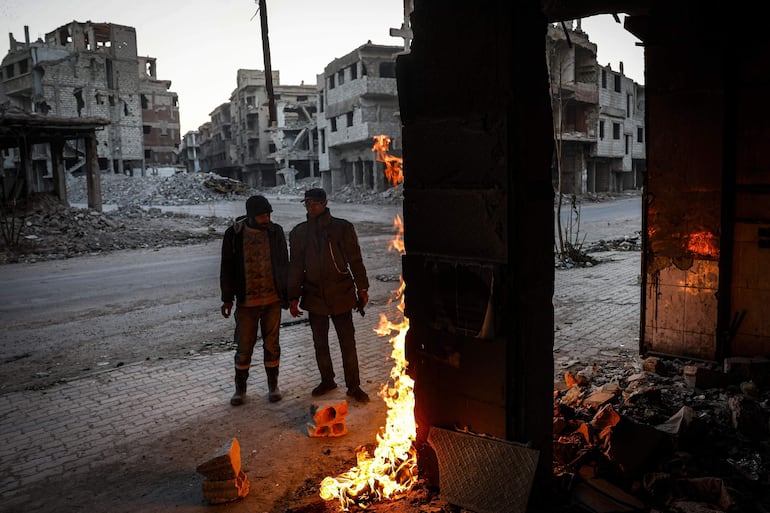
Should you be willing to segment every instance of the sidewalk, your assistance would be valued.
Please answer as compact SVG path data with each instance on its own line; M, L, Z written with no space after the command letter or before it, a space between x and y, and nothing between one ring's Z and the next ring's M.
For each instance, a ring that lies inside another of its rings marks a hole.
M105 503L111 512L210 512L212 507L202 501L201 480L194 468L230 437L238 437L253 491L244 501L217 507L219 512L268 512L288 491L297 489L315 477L306 470L314 466L343 467L359 444L374 443L378 429L384 424L385 406L376 393L391 369L389 339L372 334L380 316L374 307L365 317L355 316L362 384L373 400L364 406L350 401L349 435L332 439L311 439L305 432L313 399L309 393L319 380L307 323L288 325L281 331L282 359L279 383L285 398L277 403L267 403L264 371L259 364L253 366L247 403L236 409L227 403L232 392L232 352L122 366L39 391L31 390L0 395L0 512L55 512L86 511L100 513ZM592 358L634 357L638 353L640 253L611 252L593 255L605 262L594 267L555 271L554 371L576 364L589 365ZM346 398L336 338L331 338L339 388L323 398L340 401ZM295 429L278 429L278 439L265 439L265 434L289 424Z

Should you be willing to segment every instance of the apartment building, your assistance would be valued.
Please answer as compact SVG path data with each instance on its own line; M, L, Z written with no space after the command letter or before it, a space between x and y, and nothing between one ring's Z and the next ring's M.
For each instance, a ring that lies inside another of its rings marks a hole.
M201 171L200 156L200 131L187 131L182 137L178 154L178 159L179 165L183 167L187 173L193 173Z
M151 162L154 154L163 163L170 162L173 151L179 142L178 107L175 93L169 91L170 81L158 81L154 73L155 60L150 57L139 59L137 55L136 30L132 27L114 24L72 21L46 34L45 40L29 41L28 30L25 26L25 41L21 44L10 34L10 51L3 59L0 83L11 103L24 111L62 118L105 118L110 123L97 133L99 169L125 173L144 172L146 165L146 150L150 150ZM82 162L83 149L69 143L64 153L69 171L75 171ZM35 155L35 158L47 158L50 162L50 155ZM164 126L166 135L161 135Z
M404 51L404 47L376 45L368 42L342 57L334 60L325 67L322 74L317 75L318 104L319 164L322 185L327 191L334 192L348 183L377 191L385 190L389 186L386 182L383 171L384 165L376 161L372 148L375 135L387 135L391 140L390 153L401 157L401 125L396 78L396 56Z
M269 99L265 72L261 70L238 69L236 79L237 84L228 102L222 104L210 113L211 120L199 128L201 139L201 170L240 180L253 187L270 187L286 183L291 183L294 179L317 175L317 154L318 138L316 126L316 89L314 85L280 85L280 71L272 70L273 98L276 110L276 119L271 123L269 109Z
M547 28L547 60L549 68L556 149L553 168L554 187L558 189L561 178L561 191L566 194L578 193L613 192L642 187L642 174L645 170L644 87L624 75L621 62L619 71L613 71L610 65L599 66L596 55L597 47L582 30L578 19L576 24L552 25Z
M142 121L145 168L171 167L177 163L177 155L181 139L178 98L176 93L170 91L171 85L171 80L159 80L156 73L157 63L156 58L139 56L138 60L139 84L139 92L142 111Z

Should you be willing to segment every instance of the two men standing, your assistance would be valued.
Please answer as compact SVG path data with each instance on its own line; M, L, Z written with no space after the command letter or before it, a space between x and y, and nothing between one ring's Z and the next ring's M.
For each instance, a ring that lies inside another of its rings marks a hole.
M235 392L230 403L237 406L243 403L252 355L257 337L257 328L261 328L270 402L279 401L282 397L277 384L280 356L279 331L282 308L288 308L293 317L301 317L300 307L308 312L321 383L311 391L313 396L319 396L337 388L328 342L329 320L333 323L339 340L348 395L359 402L369 402L369 396L361 389L352 310L357 307L363 308L368 302L368 280L355 230L351 222L330 216L325 190L318 188L306 191L303 201L307 212L307 221L297 224L290 233L291 257L289 261L284 233L280 226L270 221L271 206L264 196L253 196L246 201L247 216L226 230L223 241L220 280L223 316L228 318L233 307L233 299L237 299L235 338L238 347L235 356Z

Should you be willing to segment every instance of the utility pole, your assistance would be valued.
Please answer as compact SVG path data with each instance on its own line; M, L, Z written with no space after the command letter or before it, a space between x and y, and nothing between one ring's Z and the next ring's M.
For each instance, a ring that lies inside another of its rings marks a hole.
M269 117L270 127L274 127L277 123L277 119L273 85L269 42L266 4L266 0L258 0L261 25L263 52L267 94L268 94Z

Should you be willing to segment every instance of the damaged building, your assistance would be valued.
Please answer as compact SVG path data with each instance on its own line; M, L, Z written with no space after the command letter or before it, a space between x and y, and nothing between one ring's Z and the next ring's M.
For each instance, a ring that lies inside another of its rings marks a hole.
M19 42L10 34L10 50L2 62L2 86L11 104L26 112L65 118L105 118L110 123L97 134L98 161L100 170L118 173L143 172L148 165L173 164L180 139L177 95L169 90L171 82L158 80L155 74L155 58L137 56L136 30L132 27L114 24L72 21L46 34L44 40L30 41L26 26L24 42ZM84 147L79 143L70 142L65 149L67 172L76 172L84 162ZM50 167L50 155L35 155L34 160L48 162L43 166Z
M590 35L582 30L580 21L569 20L561 24L549 24L546 39L546 53L550 77L556 151L553 167L553 183L557 189L561 170L561 191L566 194L577 194L603 192L618 192L629 189L639 189L642 185L642 175L645 169L644 87L624 75L622 61L618 71L613 71L611 65L602 66L597 63L597 46L590 41Z
M273 98L276 110L276 119L271 125L268 90L265 72L261 70L239 69L237 73L237 87L232 93L229 101L219 105L210 114L210 121L199 127L201 158L201 170L240 180L253 187L269 187L289 183L298 178L318 176L318 134L316 124L316 88L311 85L281 85L279 71L272 70Z
M383 173L384 165L376 161L372 148L374 135L386 135L391 139L390 152L394 155L401 156L401 122L399 114L396 74L396 57L404 51L404 47L378 45L366 43L348 54L329 63L317 77L318 99L319 163L323 187L328 191L336 191L348 183L381 192L388 186Z

